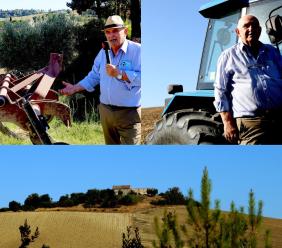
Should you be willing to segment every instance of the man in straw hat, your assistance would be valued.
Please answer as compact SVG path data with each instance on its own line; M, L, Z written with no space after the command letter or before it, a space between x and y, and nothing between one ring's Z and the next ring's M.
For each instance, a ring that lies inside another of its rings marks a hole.
M111 62L107 61L106 51L102 48L95 59L92 69L86 77L75 85L63 81L65 87L59 91L61 94L70 95L83 90L94 91L94 87L100 83L100 100L99 111L106 144L140 144L141 136L141 111L140 107L141 93L141 45L126 39L128 30L120 16L116 15L108 17L104 27L104 32L110 47L108 55Z

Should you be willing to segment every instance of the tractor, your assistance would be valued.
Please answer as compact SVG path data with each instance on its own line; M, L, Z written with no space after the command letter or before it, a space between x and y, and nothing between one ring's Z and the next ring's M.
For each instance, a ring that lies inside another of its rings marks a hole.
M192 92L183 92L183 86L174 84L168 86L168 93L174 96L165 100L165 106L162 114L162 118L156 122L154 130L146 137L146 144L228 144L223 135L223 124L219 113L216 113L213 103L214 99L213 85L215 80L217 60L222 51L237 43L238 37L234 31L241 16L247 14L251 14L257 17L262 27L262 31L260 41L266 43L276 46L281 55L282 47L282 0L213 0L199 8L199 13L204 17L209 19L198 77L196 91Z

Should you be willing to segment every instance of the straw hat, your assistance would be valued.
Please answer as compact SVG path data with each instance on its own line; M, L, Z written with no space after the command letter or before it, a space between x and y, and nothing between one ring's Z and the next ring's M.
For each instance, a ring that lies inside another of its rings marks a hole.
M118 15L113 15L108 17L104 27L104 30L111 28L125 28L124 22L123 22L122 18Z

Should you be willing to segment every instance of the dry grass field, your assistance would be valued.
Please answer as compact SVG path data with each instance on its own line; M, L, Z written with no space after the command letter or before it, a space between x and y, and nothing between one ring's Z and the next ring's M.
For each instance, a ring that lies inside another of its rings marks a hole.
M166 208L177 213L179 224L185 224L187 216L185 206L155 207L149 204L149 200L134 206L117 209L94 209L83 212L83 208L76 207L68 209L70 211L62 211L62 209L57 209L54 211L25 212L11 213L12 212L0 213L0 248L14 248L20 246L20 235L18 227L23 224L26 218L33 232L38 225L40 233L40 237L30 246L30 248L39 248L44 244L48 245L52 248L101 248L121 248L122 238L122 233L126 231L126 226L133 226L139 228L143 246L147 248L152 248L152 241L156 239L154 228L154 217L157 216L160 220ZM263 227L271 230L271 237L273 248L278 248L282 247L282 220L276 219L264 218ZM263 247L263 242L260 241L258 248Z
M30 212L8 213L0 213L0 248L12 248L19 247L20 243L20 239L19 226L23 224L26 218L31 228L33 233L36 227L39 226L40 235L38 239L28 247L33 248L42 247L43 244L49 245L52 248L107 248L121 247L122 238L122 234L131 223L132 218L130 213L110 213L76 212L58 212Z

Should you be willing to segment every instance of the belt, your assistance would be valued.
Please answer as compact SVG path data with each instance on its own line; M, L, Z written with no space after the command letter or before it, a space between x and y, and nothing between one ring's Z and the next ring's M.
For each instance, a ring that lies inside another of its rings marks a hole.
M280 108L278 109L272 109L256 110L255 112L255 116L260 116L264 117L262 116L269 117L273 117L277 118L281 116L282 114L282 109Z
M102 104L106 107L107 107L112 110L120 110L133 109L137 109L140 107L135 107L121 106L112 105L106 104Z

